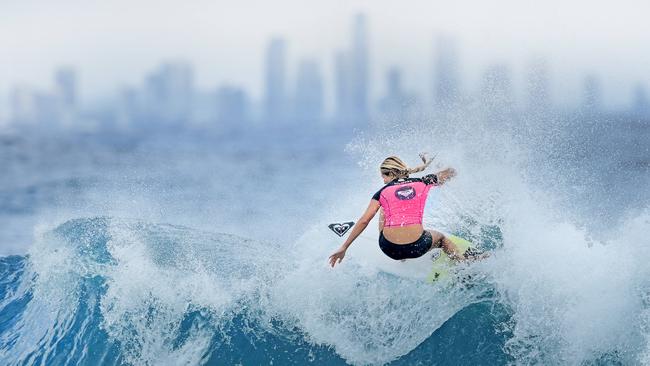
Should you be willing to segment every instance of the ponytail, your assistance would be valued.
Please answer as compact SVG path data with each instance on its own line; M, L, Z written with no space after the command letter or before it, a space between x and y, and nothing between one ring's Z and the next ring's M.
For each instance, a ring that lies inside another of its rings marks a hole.
M423 163L423 164L416 167L407 169L409 175L410 174L420 172L425 170L432 163L433 159L427 159L426 154L427 153L420 153L419 155Z

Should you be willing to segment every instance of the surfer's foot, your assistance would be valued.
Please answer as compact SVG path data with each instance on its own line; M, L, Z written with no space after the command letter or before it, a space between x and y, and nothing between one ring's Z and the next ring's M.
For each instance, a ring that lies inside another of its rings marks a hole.
M464 253L463 257L467 260L472 261L481 260L487 258L489 255L489 253L484 252L471 248L470 248Z

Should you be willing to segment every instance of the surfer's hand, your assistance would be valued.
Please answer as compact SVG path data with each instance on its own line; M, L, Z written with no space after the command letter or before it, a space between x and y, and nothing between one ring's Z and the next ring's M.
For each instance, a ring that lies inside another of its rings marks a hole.
M457 174L455 169L450 167L444 170L437 172L436 175L438 179L438 184L443 184L448 180L453 177Z
M329 263L332 268L337 264L337 260L339 264L340 263L344 257L346 252L346 248L341 247L334 253L329 257Z

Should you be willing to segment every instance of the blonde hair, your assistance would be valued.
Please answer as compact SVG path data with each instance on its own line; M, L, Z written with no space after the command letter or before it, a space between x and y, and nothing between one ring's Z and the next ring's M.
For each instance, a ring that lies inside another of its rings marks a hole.
M382 174L390 177L397 178L407 178L410 174L420 172L425 170L431 163L434 159L427 159L426 154L424 153L418 154L422 160L423 164L414 168L409 168L400 158L395 156L391 156L385 159L380 166L380 170Z

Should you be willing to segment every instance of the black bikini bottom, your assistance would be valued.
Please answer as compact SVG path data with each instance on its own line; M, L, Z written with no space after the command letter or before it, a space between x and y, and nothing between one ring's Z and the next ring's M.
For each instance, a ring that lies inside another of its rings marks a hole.
M395 260L398 260L412 258L417 258L423 255L431 249L433 242L431 233L425 230L419 239L412 243L406 244L395 244L391 242L384 237L383 232L380 233L379 241L379 245L382 251L389 257Z

